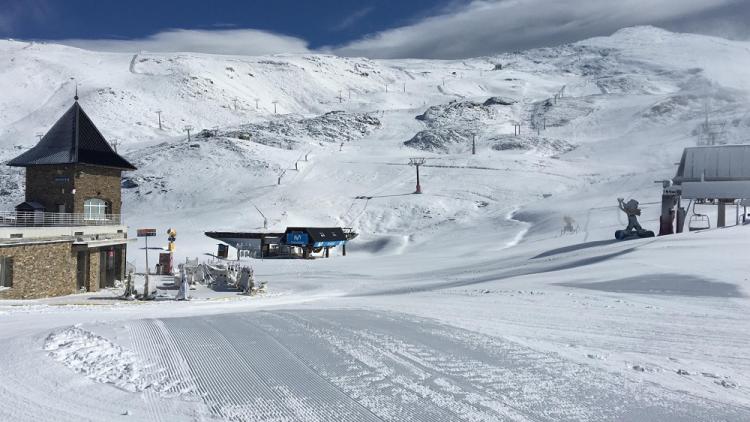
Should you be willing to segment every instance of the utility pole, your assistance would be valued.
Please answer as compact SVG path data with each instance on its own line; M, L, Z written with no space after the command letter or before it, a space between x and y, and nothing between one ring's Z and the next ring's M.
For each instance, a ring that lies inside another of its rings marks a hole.
M342 90L339 90L339 93L338 98L340 103L344 102L343 101L342 92Z
M274 106L274 114L277 114L277 108L278 100L275 100L272 102Z
M184 129L187 133L188 137L188 141L191 142L191 139L190 132L193 128L192 126L188 125L184 127Z
M259 99L257 98L255 98L256 108L257 111L259 108Z
M409 165L415 166L416 170L416 187L415 194L420 194L422 193L420 181L419 167L425 164L426 160L425 158L418 157L410 158Z
M387 94L388 90L388 85L386 82L385 87L385 91Z
M475 143L476 139L476 135L474 132L472 135L472 155L475 155L476 153L476 147Z
M235 97L233 100L234 106L234 110L236 111L238 110L237 103L238 99Z
M163 130L162 125L161 115L162 111L161 110L157 110L156 112L158 116L158 121L159 129L162 130Z
M111 141L111 144L115 152L117 152L117 147L119 143L119 142L117 138L113 138Z

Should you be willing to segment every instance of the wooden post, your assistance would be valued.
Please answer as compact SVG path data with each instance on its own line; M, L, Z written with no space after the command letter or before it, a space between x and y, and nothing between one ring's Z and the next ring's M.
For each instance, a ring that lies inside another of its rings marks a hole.
M718 227L725 227L726 225L726 204L723 199L719 199L718 207L717 226Z
M342 255L345 256L346 256L346 243L345 241L342 245Z

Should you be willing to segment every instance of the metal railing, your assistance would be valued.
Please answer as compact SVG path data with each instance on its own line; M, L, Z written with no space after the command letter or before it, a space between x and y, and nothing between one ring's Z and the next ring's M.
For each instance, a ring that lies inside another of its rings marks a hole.
M119 214L96 214L92 215L86 214L38 212L14 211L0 211L0 227L57 227L80 226L96 226L119 225L123 224L123 217Z

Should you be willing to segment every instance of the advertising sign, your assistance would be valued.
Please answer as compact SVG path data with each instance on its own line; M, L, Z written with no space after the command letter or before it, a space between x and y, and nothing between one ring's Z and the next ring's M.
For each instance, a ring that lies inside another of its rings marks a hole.
M137 229L137 237L152 237L156 236L156 229Z
M307 245L309 241L309 237L307 233L301 232L291 232L286 234L286 243L290 245Z

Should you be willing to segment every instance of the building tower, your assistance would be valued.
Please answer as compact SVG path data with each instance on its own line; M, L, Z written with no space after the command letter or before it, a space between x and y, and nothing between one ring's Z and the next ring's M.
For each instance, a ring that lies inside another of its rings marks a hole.
M59 295L82 291L91 291L114 285L114 279L124 279L127 232L121 217L121 175L123 171L135 170L134 166L115 152L79 104L77 94L74 104L66 111L34 147L9 161L6 165L25 168L25 201L17 206L11 215L5 211L0 222L0 277L0 283L12 289L0 292L0 296L25 298Z

